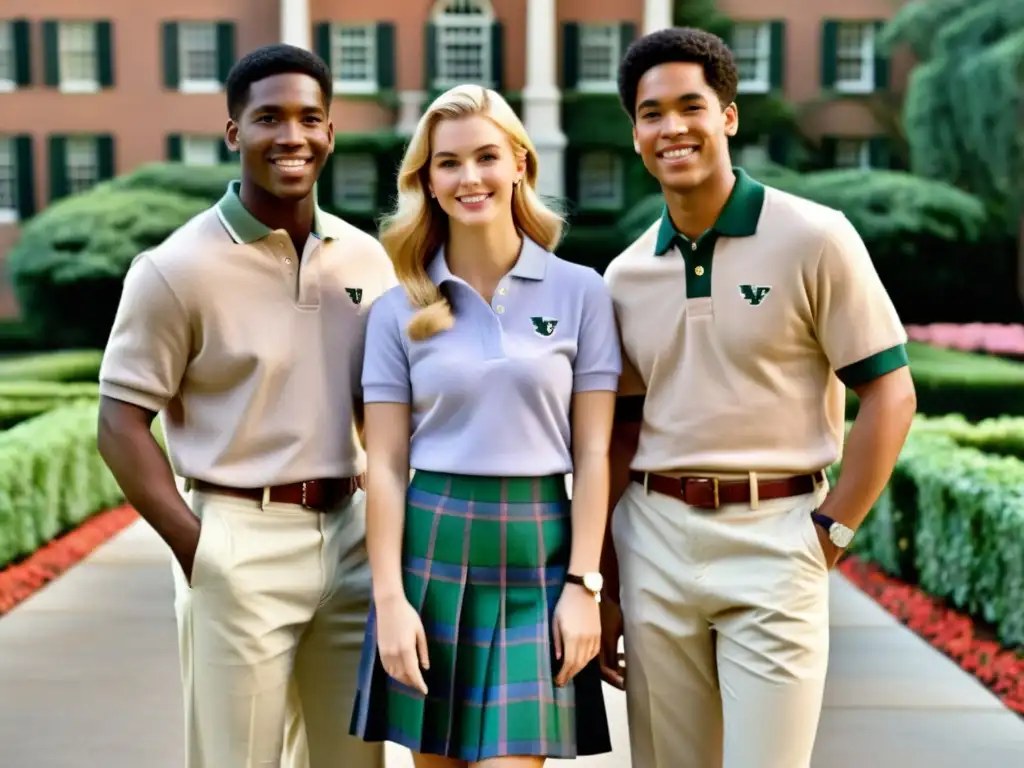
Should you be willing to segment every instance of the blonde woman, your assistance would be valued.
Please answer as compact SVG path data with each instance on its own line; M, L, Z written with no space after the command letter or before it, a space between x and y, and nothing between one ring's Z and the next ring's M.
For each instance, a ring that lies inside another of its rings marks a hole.
M373 580L373 598L351 731L368 741L389 740L411 748L418 768L542 766L547 757L562 758L611 751L596 657L600 640L600 559L609 484L608 451L620 362L612 303L597 272L562 260L552 253L562 234L562 221L536 195L537 155L520 121L498 93L475 86L459 86L438 97L420 120L399 170L397 208L382 227L381 240L394 262L400 284L375 302L368 319L363 381L367 454L367 540ZM566 492L566 474L573 473L571 503Z

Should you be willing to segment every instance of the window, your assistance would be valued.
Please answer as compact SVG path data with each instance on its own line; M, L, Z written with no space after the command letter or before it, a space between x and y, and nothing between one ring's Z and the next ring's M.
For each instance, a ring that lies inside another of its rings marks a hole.
M0 21L0 92L13 91L16 87L17 76L16 71L16 57L14 33L14 27L10 22Z
M875 74L874 70L875 58L875 26L871 23L842 23L837 26L836 39L837 56L836 67L836 89L851 92L868 92L874 89Z
M377 206L377 166L374 156L367 154L335 154L334 159L333 179L334 185L334 204L340 209L350 211L374 211Z
M0 223L9 223L18 220L18 181L16 148L13 140L6 137L0 137Z
M771 25L767 23L737 23L734 28L732 40L732 48L739 73L738 92L743 93L767 93L771 87Z
M856 168L866 169L871 167L869 140L864 139L837 139L835 145L835 167L850 169Z
M91 92L99 90L97 39L95 25L90 22L61 22L58 27L58 56L61 90L75 92Z
M181 142L181 162L186 165L197 166L205 166L216 165L221 162L221 153L222 139L217 137L195 136L183 136Z
M621 158L614 153L601 151L583 154L580 160L578 184L579 188L578 201L581 208L594 209L619 209L622 205L623 174Z
M618 25L582 25L579 34L579 68L578 87L582 90L615 90L617 86L617 71L620 58L620 47L621 33Z
M218 45L216 24L204 22L180 23L179 31L180 91L196 93L216 92L221 89L218 64Z
M376 29L374 25L349 26L331 25L330 69L334 73L335 89L340 92L373 92L377 90L376 53Z
M88 190L100 180L98 149L96 139L89 137L68 137L66 145L66 166L68 189L68 193L73 195Z
M461 83L473 83L488 86L493 85L494 74L491 70L491 33L493 18L489 5L481 0L442 0L435 18L436 36L436 77L433 86L437 88L449 88Z

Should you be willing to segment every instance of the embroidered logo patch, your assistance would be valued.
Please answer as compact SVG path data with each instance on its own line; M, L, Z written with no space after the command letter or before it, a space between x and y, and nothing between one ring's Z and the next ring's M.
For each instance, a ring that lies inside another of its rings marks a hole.
M361 302L363 291L361 288L346 288L345 290L354 304L359 305Z
M748 284L739 284L739 290L744 299L753 306L759 306L771 290L771 286L763 286Z
M558 323L558 319L536 316L530 318L536 334L543 337L550 337L553 333Z

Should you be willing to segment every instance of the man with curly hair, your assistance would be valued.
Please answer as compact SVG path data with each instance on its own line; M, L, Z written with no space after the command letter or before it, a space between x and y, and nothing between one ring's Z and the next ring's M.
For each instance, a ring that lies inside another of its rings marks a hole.
M907 364L904 329L860 237L842 213L763 185L731 163L729 141L738 131L737 68L724 41L704 31L674 27L635 40L621 62L618 91L632 123L635 149L661 186L666 206L660 219L611 263L606 272L621 330L623 365L613 450L612 515L604 558L603 663L606 679L626 688L634 767L644 768L808 768L822 704L829 645L828 590L830 570L885 486L910 427L917 403ZM843 448L845 387L855 389L862 405L848 438L841 477L831 492L825 470L839 458ZM616 650L624 633L626 666L619 668Z

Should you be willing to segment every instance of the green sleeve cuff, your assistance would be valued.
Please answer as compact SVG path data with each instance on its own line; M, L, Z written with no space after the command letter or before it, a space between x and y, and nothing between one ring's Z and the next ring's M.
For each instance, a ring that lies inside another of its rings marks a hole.
M614 419L615 423L635 424L642 423L645 398L644 395L619 396L616 400Z
M846 366L836 372L838 377L847 387L852 388L862 385L909 364L905 344L898 344L859 361Z

